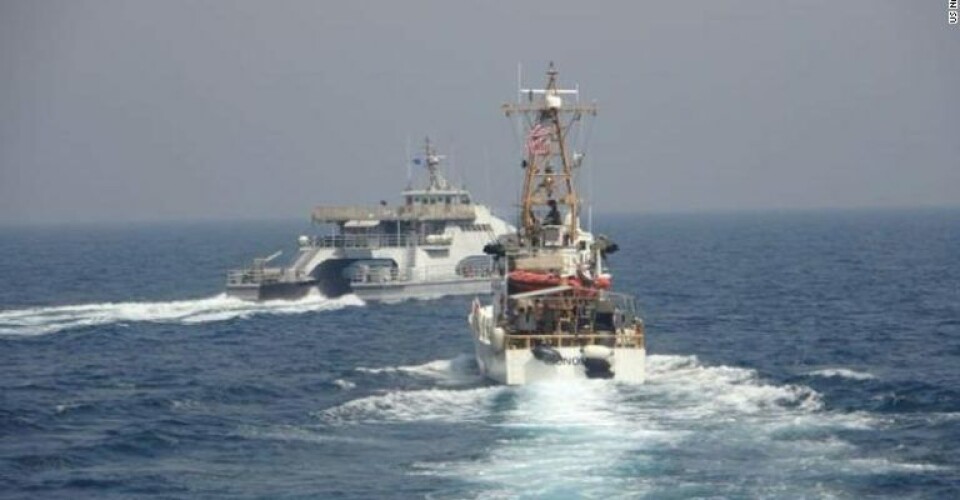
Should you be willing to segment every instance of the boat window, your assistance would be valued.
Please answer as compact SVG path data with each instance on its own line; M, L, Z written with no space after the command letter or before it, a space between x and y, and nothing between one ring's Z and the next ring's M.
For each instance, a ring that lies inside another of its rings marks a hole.
M450 196L446 196L445 199L445 204L449 205L450 203L451 205L451 198Z
M460 200L462 204L468 204L470 203L469 196L467 195L461 195Z

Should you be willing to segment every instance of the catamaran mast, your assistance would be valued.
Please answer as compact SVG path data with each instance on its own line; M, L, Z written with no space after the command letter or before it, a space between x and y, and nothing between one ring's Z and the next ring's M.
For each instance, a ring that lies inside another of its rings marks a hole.
M437 154L431 143L430 138L426 136L424 150L424 161L429 173L429 189L439 190L448 189L449 185L439 172L439 168L440 162L446 157Z

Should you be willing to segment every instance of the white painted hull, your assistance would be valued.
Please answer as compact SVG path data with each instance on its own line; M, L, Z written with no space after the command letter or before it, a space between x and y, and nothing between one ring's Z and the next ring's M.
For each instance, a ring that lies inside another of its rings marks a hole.
M497 340L493 334L492 306L484 306L467 317L472 331L477 362L482 374L486 377L499 383L509 385L521 385L541 381L563 379L582 379L589 378L584 363L584 356L579 347L564 347L556 348L563 358L559 363L549 364L536 358L530 349L506 349L501 345L497 345ZM612 379L620 382L639 384L645 382L645 349L641 347L632 348L618 347L613 349L613 356L608 360L613 374Z
M480 295L491 294L491 278L485 278L466 278L446 280L411 282L391 282L380 284L353 284L351 292L366 301L395 301L409 299L424 299L455 295Z

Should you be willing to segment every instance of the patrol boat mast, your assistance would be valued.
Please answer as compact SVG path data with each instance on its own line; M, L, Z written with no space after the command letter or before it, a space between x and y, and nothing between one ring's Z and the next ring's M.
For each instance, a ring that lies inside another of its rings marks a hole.
M645 349L643 325L632 297L609 291L612 279L603 266L606 257L618 248L605 237L595 237L579 225L580 199L577 194L574 176L582 155L571 152L567 145L571 131L584 115L596 115L594 105L564 105L562 95L579 96L579 91L559 89L556 69L551 64L547 74L547 85L542 89L520 89L528 101L503 106L506 115L521 117L526 136L525 168L517 233L500 238L496 244L488 245L484 251L496 257L498 273L494 281L494 299L486 307L475 298L468 319L481 372L491 379L508 384L522 384L548 378L608 378L637 383L644 381Z

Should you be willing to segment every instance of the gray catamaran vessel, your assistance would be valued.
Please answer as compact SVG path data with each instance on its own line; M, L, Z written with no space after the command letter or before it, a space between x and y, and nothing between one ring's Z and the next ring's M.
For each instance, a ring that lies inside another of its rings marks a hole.
M366 300L389 300L491 292L492 260L482 252L484 245L514 230L509 224L494 215L487 206L474 203L468 190L451 185L441 173L440 164L444 157L437 154L427 139L423 157L416 159L425 165L430 176L424 188L408 188L402 192L402 205L396 206L318 206L312 212L312 223L327 226L330 234L299 237L297 255L288 266L269 266L281 253L254 260L251 266L228 272L226 291L228 295L248 300L297 299L316 289L328 298L352 293Z

